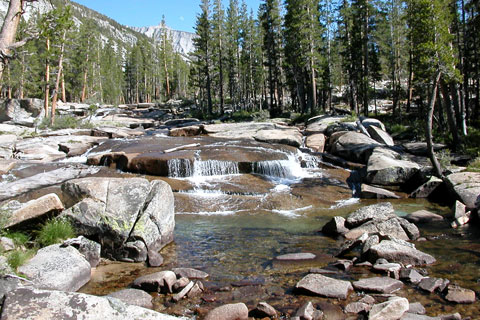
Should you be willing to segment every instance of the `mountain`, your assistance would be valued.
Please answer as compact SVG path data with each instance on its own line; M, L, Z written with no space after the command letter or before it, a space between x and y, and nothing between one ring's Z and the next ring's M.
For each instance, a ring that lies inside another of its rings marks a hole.
M164 29L166 29L175 51L185 56L187 56L194 51L194 45L193 41L196 36L196 34L189 32L173 30L167 26L161 24L156 26L142 27L141 28L135 27L130 27L134 30L140 33L144 34L158 42L160 41L163 35Z
M113 40L124 50L137 42L139 38L144 37L155 40L158 40L162 33L162 26L155 26L139 28L132 28L120 24L114 20L98 12L70 0L75 23L77 26L83 23L86 19L90 19L94 21L100 31L101 36L104 43L108 42L108 40ZM193 42L195 34L181 31L173 30L167 27L173 44L174 50L185 56L192 52L194 47ZM41 14L47 12L52 9L52 5L56 5L63 2L62 0L40 0L27 4L24 17L27 21L38 12ZM0 23L2 23L8 8L9 1L5 0L0 0Z

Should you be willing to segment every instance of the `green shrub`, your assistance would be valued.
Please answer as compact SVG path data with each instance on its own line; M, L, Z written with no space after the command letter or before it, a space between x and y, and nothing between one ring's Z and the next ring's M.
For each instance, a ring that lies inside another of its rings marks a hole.
M18 267L22 265L35 254L35 250L32 249L24 251L20 250L15 250L9 253L7 257L7 261L14 271L16 271Z
M19 232L8 232L4 235L7 237L13 240L14 244L17 246L25 246L30 239L31 238L27 235L23 233Z
M88 129L94 126L89 122L85 122L80 118L73 116L56 116L53 125L50 125L50 121L51 121L49 117L44 118L37 128L44 129L49 128L53 130L70 129L74 129L81 128Z
M467 171L474 172L480 172L480 156L479 156L473 160L469 163L467 167Z
M45 224L38 233L37 238L37 242L43 247L62 242L63 241L75 237L75 233L73 228L71 224L66 219L52 219L46 222Z

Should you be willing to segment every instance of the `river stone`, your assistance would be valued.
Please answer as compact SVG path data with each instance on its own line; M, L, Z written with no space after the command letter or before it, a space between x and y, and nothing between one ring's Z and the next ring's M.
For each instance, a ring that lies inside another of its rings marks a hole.
M459 313L454 314L450 315L442 315L435 317L433 317L425 315L417 314L409 312L406 312L401 318L400 320L461 320L462 318Z
M396 291L402 288L403 284L401 281L387 277L375 277L369 278L361 279L352 283L355 290L372 292L385 293L391 293Z
M420 168L418 164L408 160L403 160L400 154L391 150L383 148L375 148L370 157L367 164L367 172L366 181L372 184L385 186L400 185L404 184L417 173Z
M405 219L413 223L425 223L440 222L444 220L443 216L436 214L426 210L421 210L408 214L405 218Z
M361 302L351 302L353 303L349 303L345 308L345 312L347 313L351 313L358 314L364 312L368 312L371 308L372 307L368 304Z
M198 281L196 282L195 282L193 286L188 292L186 296L188 297L186 298L191 298L199 295L203 292L204 288L202 283Z
M326 138L324 134L318 133L319 134L314 134L307 137L305 142L306 146L307 147L311 149L315 152L318 152L323 153L325 148Z
M285 261L296 261L307 260L311 260L316 258L316 255L311 253L292 253L290 254L286 254L275 257L276 260Z
M140 277L133 281L132 287L143 290L149 292L167 292L172 293L173 291L172 289L177 280L175 273L171 271L162 271Z
M369 259L368 260L372 262L380 258L384 258L390 261L398 263L406 264L410 264L414 266L419 265L427 265L436 262L435 258L428 254L418 250L413 247L390 240L383 240L378 244L371 247L367 254Z
M248 320L248 310L247 306L243 303L237 303L235 304L227 304L216 308L212 310L205 316L204 320Z
M416 314L421 315L422 315L426 314L426 310L424 306L420 303L418 302L414 302L416 303L411 303L409 304L409 308L408 313Z
M370 199L386 199L384 198L400 199L401 197L391 191L377 187L371 186L366 184L362 184L361 187L361 198Z
M447 301L462 304L470 303L474 303L475 301L475 291L468 289L462 288L458 286L454 285L449 285L448 288L448 292L445 298Z
M349 281L339 280L321 275L322 274L308 274L296 284L295 288L300 291L302 290L307 291L314 294L325 297L332 298L346 299L348 295L350 290L354 289Z
M152 296L146 292L142 290L128 288L109 294L108 297L112 297L118 299L127 304L134 305L145 308L153 309Z
M330 152L335 155L343 158L350 161L366 164L373 150L380 145L379 143L365 135L361 133L355 132L346 132L339 137L334 143L330 145Z
M465 204L467 209L471 209L480 208L480 172L459 172L447 176L446 181L453 189L456 194L457 198L461 200L461 202Z
M184 298L193 288L196 282L190 281L183 289L172 297L172 300L176 302L177 302Z
M61 168L39 174L26 178L17 180L9 183L5 183L0 186L0 201L12 198L24 193L34 190L44 188L53 185L59 184L69 180L94 174L98 172L100 168L70 167Z
M189 279L205 279L210 275L207 273L196 269L190 268L173 268L172 270L176 275L178 278L185 277Z
M119 259L129 258L146 259L148 251L158 251L165 245L173 240L173 230L175 225L174 216L174 205L173 194L169 185L163 181L157 180L151 182L142 178L95 178L78 179L62 184L62 191L73 200L82 200L72 207L64 211L62 215L71 220L78 233L99 239L102 244L102 255ZM142 241L146 247L141 248L136 241Z
M399 274L402 267L400 264L396 263L392 263L378 264L378 263L373 266L373 269L378 272L385 273L386 273L388 277L392 277L398 280L399 278Z
M301 146L303 141L303 136L297 128L283 128L285 129L265 130L260 130L254 135L254 139L261 142L270 143L284 144L299 148Z
M64 207L60 199L56 194L52 193L30 201L24 204L23 204L21 208L12 212L5 226L7 228L13 227L44 216L49 214L53 212L56 213L62 211Z
M425 277L418 272L417 270L410 268L402 268L400 271L400 279L411 283L416 284L420 283Z
M432 176L428 181L424 183L411 193L410 192L409 198L428 198L443 182L442 180L434 176Z
M187 286L190 282L190 280L189 279L185 277L182 277L178 279L177 280L173 286L172 288L174 292L176 292L180 291Z
M90 264L93 269L99 264L101 255L101 245L94 241L88 239L82 236L64 241L61 247L71 246L77 249L85 258Z
M35 287L42 289L69 291L76 291L90 280L91 267L89 263L75 248L71 247L62 248L59 244L56 244L40 249L35 256L22 266L18 267L18 272L24 275L34 283Z
M387 202L380 203L363 207L350 214L346 219L346 227L351 228L357 227L369 221L384 221L393 218L397 217L393 208L392 203Z
M397 320L401 318L403 314L407 312L409 308L409 303L406 298L396 297L392 297L388 301L379 304L373 305L369 313L369 320Z
M297 317L302 320L314 320L321 319L323 315L323 313L320 314L322 315L316 315L316 310L313 305L312 302L308 301L310 302L305 303L301 308L296 311L295 317Z
M272 306L265 302L259 302L255 309L252 310L249 314L249 316L262 319L266 317L271 318L276 318L277 316L277 312Z
M422 289L431 293L432 293L438 289L441 292L445 289L449 282L449 280L447 280L440 278L434 278L426 277L422 279L418 285L418 287Z
M72 319L95 320L101 319L116 320L122 320L126 319L137 320L170 320L181 319L171 316L162 314L157 312L133 305L127 304L118 299L110 297L101 297L78 293L21 288L14 291L8 294L4 304L1 320L42 319Z
M31 127L38 123L42 120L45 115L43 105L43 100L39 99L9 99L0 104L0 122L9 121L19 125Z
M391 146L395 145L392 137L385 131L375 126L369 126L367 129L368 133L369 133L371 138L380 143L386 145Z
M347 233L349 231L345 226L345 218L338 216L334 216L328 223L324 225L321 231L323 233L326 235L333 236L338 236L338 235Z

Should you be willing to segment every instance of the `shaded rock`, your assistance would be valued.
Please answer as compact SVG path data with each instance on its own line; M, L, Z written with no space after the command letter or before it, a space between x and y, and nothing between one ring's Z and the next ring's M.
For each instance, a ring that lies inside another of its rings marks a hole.
M162 255L156 251L154 250L149 250L147 251L148 261L147 260L149 267L158 267L162 265L163 265L164 260Z
M209 274L200 270L195 269L191 268L173 268L172 270L176 275L178 278L185 277L191 279L206 279L209 275Z
M182 119L174 119L165 121L164 125L170 127L177 126L188 125L192 123L200 123L200 120L196 118L184 118Z
M356 122L337 122L339 123L334 123L329 125L326 130L325 133L326 136L330 136L337 132L342 132L346 131L353 132L357 132L359 128Z
M300 291L305 291L309 293L325 297L344 299L346 299L348 295L350 290L354 289L349 281L338 280L318 274L310 274L306 276L296 284L295 288Z
M92 268L96 267L99 264L101 255L101 245L94 241L88 239L80 235L79 237L72 239L67 240L60 246L63 247L71 246L78 250L80 254L82 254L85 258L90 264Z
M367 172L366 181L371 184L387 186L397 185L401 185L405 183L419 171L420 167L418 164L408 160L404 160L400 154L391 150L383 148L375 148L368 161L367 166Z
M314 152L318 152L323 153L325 148L326 138L324 134L319 133L317 134L313 134L307 137L305 143L306 147L311 148Z
M426 310L422 304L418 302L414 302L416 303L411 303L409 304L409 308L408 313L410 313L422 315L426 314Z
M11 251L15 249L15 245L13 240L7 237L1 237L0 240L0 251L2 251L6 252Z
M100 240L102 244L102 255L119 259L127 258L142 261L146 260L148 251L158 251L165 245L173 240L174 218L174 205L173 194L169 185L163 181L157 180L150 182L142 178L98 178L94 177L71 181L61 185L65 195L69 196L72 200L81 201L61 214L69 219L80 234Z
M449 281L441 278L433 278L427 277L422 279L418 285L422 290L432 293L438 289L438 291L442 292L446 287L448 285Z
M201 134L202 132L202 127L200 126L186 126L188 127L176 128L172 129L169 131L169 135L173 137L179 137L196 136Z
M368 304L361 302L351 302L353 303L349 303L345 308L345 312L347 313L351 313L358 314L364 312L368 312L371 308L372 307Z
M5 226L7 228L16 226L23 223L27 223L32 220L42 217L52 212L57 213L63 210L64 207L61 201L57 195L52 193L41 197L23 204L21 208L12 212Z
M365 242L362 248L362 254L364 254L373 246L379 243L380 241L380 239L378 235L371 235L373 236L369 236Z
M190 282L190 280L189 279L185 277L182 277L176 281L172 288L173 288L173 291L176 292L181 291L181 289L185 288Z
M353 261L344 259L342 259L336 261L329 265L331 266L340 269L338 270L346 271L350 270L353 265Z
M381 144L363 134L355 132L348 132L343 134L335 141L330 146L330 152L335 155L354 162L362 163L366 164L374 148L378 147Z
M167 292L172 293L173 286L177 280L175 273L171 271L162 271L140 277L134 280L132 287L143 290L149 292Z
M284 144L289 145L295 147L300 147L302 144L303 137L297 128L290 128L278 129L273 130L260 130L254 135L254 139L261 142L272 143Z
M393 261L398 263L415 265L427 265L436 262L435 258L428 254L420 251L413 247L403 244L389 240L383 240L378 244L371 247L367 254L369 258L369 261L375 261L380 258L384 258L390 261Z
M69 180L94 174L98 172L99 168L66 167L42 173L26 178L3 184L0 187L0 201L18 196L19 195L34 190L44 188L48 186L59 184Z
M366 295L361 299L358 301L361 302L365 303L369 305L373 305L375 303L375 299L371 296L370 295Z
M18 267L18 272L23 274L34 283L35 287L42 289L46 289L68 291L76 291L90 280L91 268L89 263L75 248L71 247L63 248L57 244L40 249L35 256L22 266Z
M426 210L421 210L408 214L405 218L405 219L413 223L425 223L438 222L443 221L443 216L436 214Z
M379 304L373 305L369 313L369 320L397 320L401 318L403 314L407 312L409 308L409 303L407 299L398 297L392 297L388 301Z
M418 228L415 224L411 223L407 220L403 218L397 218L396 220L398 221L406 233L408 235L409 239L414 241L418 239L420 236L420 232Z
M201 282L197 281L189 291L188 290L187 297L190 298L200 295L203 291L203 285Z
M335 256L342 256L347 253L351 251L365 242L368 238L368 233L365 232L359 235L359 236L352 239L351 240L347 238L347 241L344 241L338 252Z
M402 288L403 284L401 281L393 279L389 277L375 277L369 278L361 279L352 283L354 288L357 290L372 292L387 293L391 293L396 291Z
M173 301L177 302L184 298L193 288L196 282L190 281L179 293L175 294L172 298Z
M404 268L400 270L400 279L411 283L416 284L420 283L425 277L419 273L419 272L414 269L410 268Z
M141 129L134 129L119 127L100 127L92 130L92 136L97 137L107 137L110 139L121 138L125 138L138 136L142 136L146 133ZM120 120L119 116L118 118L117 116L116 121Z
M259 302L255 309L251 310L249 314L250 317L261 318L269 317L270 318L276 318L277 316L277 312L272 306L265 302Z
M203 320L248 320L248 310L247 306L243 303L237 303L235 304L227 304L216 308L210 311Z
M394 263L378 264L378 263L373 266L373 269L378 272L385 273L386 273L388 277L392 277L396 279L399 279L399 274L402 267L400 264Z
M403 144L403 147L410 153L419 156L423 156L428 157L428 150L427 143L425 142L410 142L412 143L407 143ZM435 143L433 146L434 147L434 151L439 151L447 147L445 146L447 145Z
M446 181L454 191L457 198L465 205L467 209L474 209L480 207L480 172L459 172L448 175Z
M366 184L362 184L361 187L361 197L367 199L383 199L388 198L399 199L402 198L393 192L385 189L371 186Z
M150 309L153 308L152 297L151 295L142 290L134 289L125 289L109 294L108 297L112 297L118 299L127 304L134 305L141 307Z
M447 301L461 304L470 303L474 303L475 301L475 291L468 289L462 288L458 286L454 285L449 285L447 295L444 297Z
M434 176L432 176L429 180L421 185L409 195L409 198L426 198L430 196L443 182L442 180Z
M394 211L392 204L387 202L380 203L363 207L352 213L347 217L346 222L346 227L351 228L357 227L369 221L384 221L393 218L397 217Z
M36 124L43 119L44 115L43 100L39 99L9 99L0 104L0 122L9 121L13 122L13 123L25 126L32 127Z
M369 126L367 129L368 133L369 133L371 138L380 143L386 145L391 146L395 145L393 139L386 131L381 129L376 126Z
M117 299L110 297L101 297L78 293L42 290L25 288L20 288L8 294L4 304L1 320L39 319L71 319L73 314L74 319L95 320L101 319L118 320L130 319L135 320L173 320L178 318L136 306L127 304Z
M321 231L323 233L330 236L335 236L343 234L349 231L345 226L345 218L338 216L334 216L328 223L324 225Z
M283 261L296 261L307 260L311 260L316 258L316 255L311 253L292 253L290 254L286 254L275 257L276 260Z
M461 226L467 224L470 220L470 212L466 212L466 206L462 203L457 200L455 203L454 216L455 220L452 224L453 227L456 227Z
M307 302L296 312L295 317L296 317L301 320L314 320L321 319L323 315L323 313L316 310L311 302Z

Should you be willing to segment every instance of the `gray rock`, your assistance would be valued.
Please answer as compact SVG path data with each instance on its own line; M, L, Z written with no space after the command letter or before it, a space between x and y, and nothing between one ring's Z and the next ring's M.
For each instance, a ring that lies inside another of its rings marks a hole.
M426 223L439 222L444 220L444 218L440 215L431 212L426 210L420 210L409 214L404 218L413 223Z
M368 295L366 295L361 299L358 301L361 302L365 303L369 305L371 305L375 304L376 301L375 300L372 296Z
M173 240L173 230L175 225L174 214L173 194L169 185L163 181L157 180L150 182L142 178L86 178L68 182L62 185L62 191L73 200L81 201L63 212L62 216L66 217L72 222L78 233L98 239L102 244L102 255L119 259L127 258L138 261L145 261L149 252L157 252L165 245Z
M353 261L351 260L342 259L336 261L329 265L331 266L340 269L338 270L346 271L350 270L353 265Z
M2 276L8 274L13 274L14 272L8 263L7 259L5 256L1 256L0 254L0 276Z
M401 281L393 279L389 277L375 277L369 278L361 279L352 283L354 288L357 290L363 291L383 293L391 293L396 291L402 288L403 284Z
M367 222L356 228L349 231L349 232L344 235L348 239L355 237L359 234L367 233L370 234L377 234L384 236L391 236L398 239L403 240L412 240L417 239L419 235L419 232L415 225L409 223L405 220L400 218L394 218L384 221L371 221ZM402 225L402 222L406 226L405 229Z
M189 126L178 128L174 128L170 129L169 134L169 136L176 137L181 137L196 136L201 134L202 130L202 126L192 125L193 126Z
M387 186L400 185L404 184L418 172L420 168L418 164L408 160L404 160L400 154L391 150L383 148L375 148L370 157L367 164L367 174L366 179L367 183L378 185Z
M290 254L286 254L275 257L276 260L283 261L296 261L307 260L311 260L316 258L316 255L311 253L292 253Z
M173 268L172 270L176 275L178 278L185 277L191 279L206 279L209 275L208 273L192 268Z
M467 224L470 220L470 212L466 212L466 207L464 204L457 200L455 203L454 215L455 221L454 219L455 226L461 226Z
M393 218L397 217L394 211L392 204L388 202L383 202L376 204L372 205L363 207L352 213L347 217L346 222L346 227L350 228L354 228L359 226L369 221L384 221Z
M414 266L419 265L427 265L436 262L435 258L428 254L420 251L410 246L389 240L383 240L378 244L371 247L367 254L369 258L369 261L375 261L380 258L384 258L390 261L393 261L397 263L410 264Z
M440 278L435 278L425 277L420 281L418 285L421 289L429 292L432 293L437 290L441 292L445 289L449 282L448 280Z
M71 247L62 248L57 244L40 249L34 257L25 264L18 268L19 273L23 274L34 283L35 287L42 289L70 291L76 291L90 280L91 268L89 262L75 248Z
M364 312L368 312L371 308L372 307L368 304L361 302L351 302L353 303L349 303L345 308L345 312L347 313L351 313L358 314Z
M416 284L420 283L425 277L419 273L419 272L414 269L410 268L404 268L400 270L400 279L411 283Z
M310 293L325 297L333 298L346 299L349 293L353 288L349 281L339 280L321 275L322 274L309 274L302 279L296 284L295 288L300 291L304 290Z
M395 145L393 139L386 131L379 128L375 126L369 126L367 129L368 133L369 133L371 138L380 143L386 145L391 146Z
M321 316L323 316L323 312L322 315L318 314L318 310L316 310L311 302L310 301L306 303L296 312L295 317L297 317L302 320L312 320L321 319Z
M185 277L182 277L176 281L172 288L174 292L176 292L180 291L187 286L190 282L190 280L189 279Z
M67 240L63 243L61 247L71 246L77 249L85 258L90 264L92 268L96 267L99 264L101 255L101 245L94 241L88 239L80 235L79 237Z
M403 228L407 235L408 235L409 239L414 241L418 239L420 236L420 232L418 228L415 224L411 223L407 220L403 218L398 218L396 219L400 224L402 228Z
M3 301L3 300L8 293L17 289L18 288L23 287L23 285L20 279L14 278L7 276L3 277L2 275L0 278L0 301L4 302Z
M136 320L174 320L179 318L174 317L136 306L127 304L117 299L109 297L101 297L78 293L22 288L9 293L4 303L1 320L42 319L71 319L96 320L100 319L119 320L129 319Z
M163 265L164 260L162 255L156 251L154 250L149 250L147 251L148 261L148 265L151 267L158 267L162 265Z
M315 152L318 152L323 153L325 148L326 138L324 134L320 133L316 134L313 134L307 137L305 142L306 146L307 147L311 149Z
M362 248L362 254L364 254L373 246L379 243L380 241L380 239L378 235L371 235L373 236L369 236L365 242Z
M415 190L409 195L409 198L428 198L443 182L442 180L434 176L432 176L428 181L424 183Z
M187 297L190 298L200 295L203 292L204 288L202 283L198 281L197 281L189 291L188 290Z
M272 318L276 318L277 316L277 312L272 306L265 302L259 302L255 309L254 309L249 313L249 317L250 316L258 318L263 318L267 317Z
M142 290L134 289L125 289L109 294L108 297L112 297L118 299L127 304L134 305L145 308L151 309L153 308L152 297L151 295Z
M338 116L322 115L310 119L306 122L308 123L306 130L306 134L317 134L319 133L324 134L327 129L329 125L342 121L346 117L344 116Z
M422 315L426 314L426 310L422 304L418 302L414 302L416 303L411 303L409 304L409 308L408 313L410 313Z
M345 218L338 216L331 218L331 220L325 225L324 225L321 231L325 234L331 236L337 236L343 234L344 234L349 231L345 226Z
M362 125L366 128L368 129L370 126L374 126L384 131L386 131L385 125L379 120L378 119L370 118L364 118L360 117Z
M372 307L369 313L369 320L397 320L401 318L403 314L407 312L409 308L409 303L407 299L399 297L392 297L387 301L383 303L377 304Z
M402 198L395 193L391 191L384 189L376 187L371 186L366 184L362 184L361 187L361 198L370 199L384 199L388 198L395 199L399 199Z
M464 204L468 210L478 208L480 207L480 172L459 172L447 176L446 181L454 191L457 198Z
M445 298L447 301L461 304L474 303L476 298L475 293L475 291L468 289L463 288L455 285L449 285L447 295L446 294Z
M235 304L227 304L216 308L210 311L203 320L248 320L248 310L247 306L243 303L237 303Z
M289 145L295 147L300 147L302 144L303 136L297 128L284 128L280 129L279 128L272 130L260 130L254 135L254 139L261 142L282 144Z
M0 104L0 122L9 121L13 122L15 124L32 127L37 123L43 119L44 115L43 100L37 99L12 99L6 100Z
M162 271L140 277L133 281L132 287L143 290L149 292L166 292L173 293L173 286L177 280L175 273L171 271Z
M253 140L258 131L263 130L271 130L275 129L275 125L272 123L248 122L244 123L227 123L207 125L204 126L204 131L210 136L219 138L236 139L244 139Z
M172 300L176 302L177 302L184 298L193 288L196 282L190 281L181 291L173 296Z
M366 164L373 150L381 144L361 133L353 132L347 132L339 137L339 138L330 145L330 152L335 155L343 158L350 161Z
M16 135L6 134L2 134L2 138L0 142L0 158L2 161L0 164L0 174L4 174L11 170L14 167L15 163L11 161L6 162L4 159L8 160L13 158L13 154L15 149L16 143L19 139Z
M411 143L407 143L403 144L403 147L410 153L419 156L423 156L428 157L428 152L427 143L425 142L413 142ZM439 151L447 147L443 144L436 144L438 143L434 144L434 151Z
M388 277L392 277L396 279L399 279L399 274L402 267L401 265L397 263L393 263L379 264L378 263L373 266L373 268L376 272L385 273L386 273Z
M15 245L13 240L7 237L1 237L0 240L0 249L6 252L11 251L15 249Z

